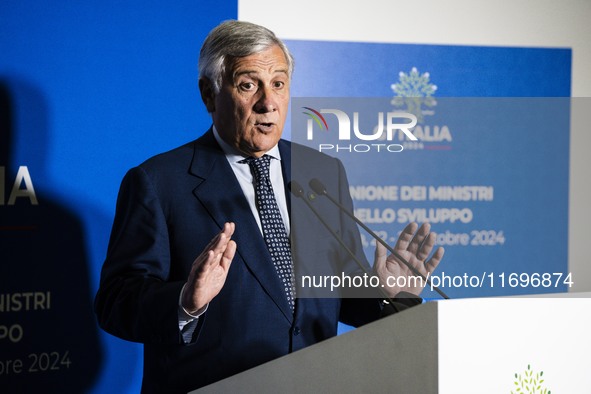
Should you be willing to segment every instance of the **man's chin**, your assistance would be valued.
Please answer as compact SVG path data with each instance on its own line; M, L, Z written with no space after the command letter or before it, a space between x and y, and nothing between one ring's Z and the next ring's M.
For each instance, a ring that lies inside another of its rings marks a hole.
M240 150L244 153L249 156L256 157L258 157L257 158L262 156L270 150L277 144L278 140L278 139L271 143L267 143L254 146L244 147L245 148Z

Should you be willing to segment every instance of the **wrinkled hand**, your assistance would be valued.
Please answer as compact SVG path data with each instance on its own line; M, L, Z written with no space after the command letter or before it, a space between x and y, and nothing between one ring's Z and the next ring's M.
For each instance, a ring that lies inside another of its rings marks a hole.
M436 235L430 232L430 225L426 222L417 229L418 225L414 222L407 225L400 235L394 248L397 253L407 261L420 273L425 277L434 271L444 255L444 249L440 247L436 249L431 258L427 260L435 244ZM401 261L392 254L388 256L386 248L377 242L374 264L374 272L379 278L389 296L394 298L401 290L418 296L422 291L426 283L415 274Z
M182 296L181 305L188 313L193 314L197 313L205 307L221 290L224 284L233 258L236 250L236 244L231 238L235 229L235 223L225 223L223 230L214 237L203 251L194 261Z

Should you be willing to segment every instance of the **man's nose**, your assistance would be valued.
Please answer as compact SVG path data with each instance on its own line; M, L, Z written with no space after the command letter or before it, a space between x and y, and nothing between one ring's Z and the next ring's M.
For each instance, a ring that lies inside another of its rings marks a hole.
M269 87L264 87L260 89L258 99L255 104L254 110L258 113L264 113L273 112L277 110L277 106L272 89Z

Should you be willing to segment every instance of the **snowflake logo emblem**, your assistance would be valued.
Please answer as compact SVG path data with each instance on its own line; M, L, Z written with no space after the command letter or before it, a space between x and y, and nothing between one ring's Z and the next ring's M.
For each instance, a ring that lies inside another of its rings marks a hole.
M396 95L392 99L391 104L396 107L406 106L406 110L416 116L419 123L423 121L425 115L432 115L434 111L426 109L436 106L437 102L433 96L438 87L430 82L430 74L427 72L421 74L414 66L408 74L401 71L399 74L399 81L391 85L391 88Z

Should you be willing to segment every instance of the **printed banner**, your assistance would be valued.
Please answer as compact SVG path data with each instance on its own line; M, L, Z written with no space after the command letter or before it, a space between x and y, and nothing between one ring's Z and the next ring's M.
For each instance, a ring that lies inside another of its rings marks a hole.
M430 281L453 297L486 296L508 294L525 294L567 291L575 279L567 272L568 148L568 137L570 109L570 98L443 98L430 101L431 106L423 111L424 101L420 100L409 105L389 99L295 98L292 102L292 140L340 159L344 164L349 180L355 215L390 245L394 245L401 230L411 222L429 222L437 235L437 244L447 250L444 260ZM372 261L376 241L362 230L362 241L368 260ZM306 164L297 156L292 156L294 172Z
M445 289L450 297L462 297L559 292L567 291L576 279L567 270L569 136L571 51L566 49L511 48L288 41L297 62L292 88L291 139L337 158L344 163L357 216L391 245L409 222L430 222L438 243L446 249L446 255L431 282ZM368 260L372 262L375 241L362 231L363 243ZM440 297L435 293L425 292L426 297Z

